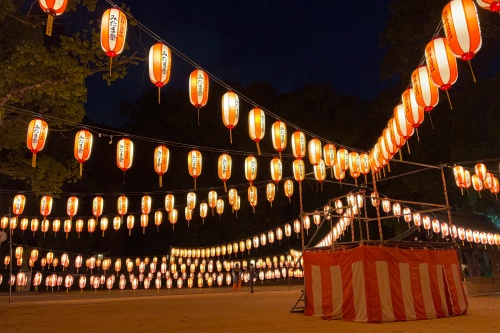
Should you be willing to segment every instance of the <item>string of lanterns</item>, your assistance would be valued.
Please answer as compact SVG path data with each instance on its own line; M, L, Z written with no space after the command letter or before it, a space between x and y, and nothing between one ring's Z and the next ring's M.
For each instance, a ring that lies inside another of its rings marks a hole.
M461 166L457 165L458 166L453 167L453 171L456 185L461 189L463 195L464 187L467 191L472 186L477 192L481 198L481 192L484 188L490 190L491 194L494 194L497 200L499 199L497 195L500 191L500 188L498 178L493 175L492 173L487 171L486 166L482 163L477 163L474 168L475 172L472 176L469 170L465 169Z
M402 93L401 104L395 107L393 114L386 127L370 152L369 156L371 169L377 174L387 165L390 171L389 162L398 151L401 159L401 149L414 133L418 133L418 128L424 120L424 113L430 113L439 102L439 89L446 92L451 109L453 109L448 91L458 79L457 58L468 62L475 83L475 79L470 61L481 48L482 40L479 20L474 2L470 0L452 0L442 9L442 26L446 37L434 37L425 48L425 65L420 66L411 74L411 86ZM491 1L478 0L477 2L480 7L496 12L500 9L499 1Z
M144 289L149 289L152 283L159 291L164 283L167 289L171 289L174 282L179 289L186 287L192 288L196 280L198 288L209 287L213 285L222 286L224 280L228 286L232 284L231 271L236 264L245 269L252 263L257 270L257 277L261 282L288 278L303 278L302 261L298 259L299 252L293 250L291 254L242 260L226 260L209 256L184 258L176 255L177 250L173 249L170 258L163 256L160 263L158 257L129 259L115 258L114 264L112 258L97 258L93 256L86 258L80 255L70 257L68 253L62 253L60 259L51 251L47 252L38 265L39 249L31 249L29 259L30 272L20 271L8 279L7 284L23 287L27 285L27 274L33 275L32 284L37 288L42 284L44 275L46 289L63 286L69 291L77 277L78 286L83 293L89 277L89 287L96 290L105 287L109 290L116 289L115 282L118 278L118 289L122 290L129 288L135 290L142 284ZM24 249L21 245L15 248L15 257L17 266L22 266ZM3 264L7 267L12 259L8 255L4 257ZM243 279L246 284L250 278L249 273L245 271ZM72 260L75 273L70 273L70 264ZM102 270L102 275L95 275L94 271ZM4 278L0 273L0 286ZM121 272L127 271L128 276ZM85 263L86 272L83 271ZM40 267L39 271L36 266Z

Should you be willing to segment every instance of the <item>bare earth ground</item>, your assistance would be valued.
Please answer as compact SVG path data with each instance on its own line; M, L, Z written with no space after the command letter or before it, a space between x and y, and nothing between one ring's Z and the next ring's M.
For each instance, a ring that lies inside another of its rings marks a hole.
M0 294L0 333L21 332L235 332L328 332L413 332L465 332L496 333L500 332L500 294L470 297L468 315L450 318L416 321L375 324L356 323L340 321L329 321L306 316L302 313L289 313L301 293L301 286L293 286L291 291L287 286L257 286L254 294L248 293L246 288L240 293L232 293L227 287L198 290L161 290L159 296L156 290L137 290L135 294L129 289L122 293L118 290L112 290L110 294L105 290L94 291L86 290L82 294L78 291L69 292L13 293L11 306L8 302L8 294Z

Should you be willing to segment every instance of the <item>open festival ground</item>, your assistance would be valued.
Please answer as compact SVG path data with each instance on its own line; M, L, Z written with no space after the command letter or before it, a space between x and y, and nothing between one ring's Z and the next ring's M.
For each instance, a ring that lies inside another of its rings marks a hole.
M289 290L288 286L275 286L257 285L252 295L245 288L239 293L233 293L226 287L212 287L211 289L173 290L161 289L159 295L157 290L137 290L134 295L132 290L95 291L85 290L82 294L78 291L63 292L13 293L11 306L8 302L8 294L4 293L0 294L0 329L2 333L25 332L162 332L254 332L258 329L273 332L328 332L400 332L466 332L497 333L500 329L500 294L469 297L468 315L441 319L373 324L323 320L319 318L306 316L302 313L290 313L290 310L300 296L302 286L296 285Z

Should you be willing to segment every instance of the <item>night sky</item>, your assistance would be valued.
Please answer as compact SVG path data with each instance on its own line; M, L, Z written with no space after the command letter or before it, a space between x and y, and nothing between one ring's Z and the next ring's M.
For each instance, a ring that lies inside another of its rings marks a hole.
M221 80L229 80L245 84L268 81L280 92L290 92L302 87L307 83L329 83L338 93L357 95L364 99L374 98L387 84L379 80L379 67L385 51L378 45L378 35L383 31L390 16L389 6L390 0L384 0L356 2L279 0L275 1L198 1L126 0L135 18L164 40ZM144 91L153 87L148 76L147 61L136 67L131 67L127 76L108 87L99 74L88 80L88 93L87 114L94 122L102 122L108 125L119 125L118 109L120 100L135 101ZM127 52L139 51L145 57L156 40L138 28L129 26L127 41L131 47ZM173 53L171 78L168 87L187 89L187 79L193 67ZM100 2L96 14L109 7L105 2Z

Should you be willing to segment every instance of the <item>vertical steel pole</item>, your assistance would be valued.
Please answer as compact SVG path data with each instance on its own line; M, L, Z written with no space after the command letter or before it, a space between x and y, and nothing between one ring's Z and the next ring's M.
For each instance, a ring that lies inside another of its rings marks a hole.
M366 226L367 240L370 241L369 226L369 222L367 212L367 207L366 192L363 194L364 206L365 220Z
M376 205L375 208L376 208L377 218L379 233L379 237L382 242L383 240L383 236L382 223L380 217L380 210L379 205ZM373 183L374 192L377 194L377 198L378 196L378 194L376 182L376 176L372 168L371 172Z

